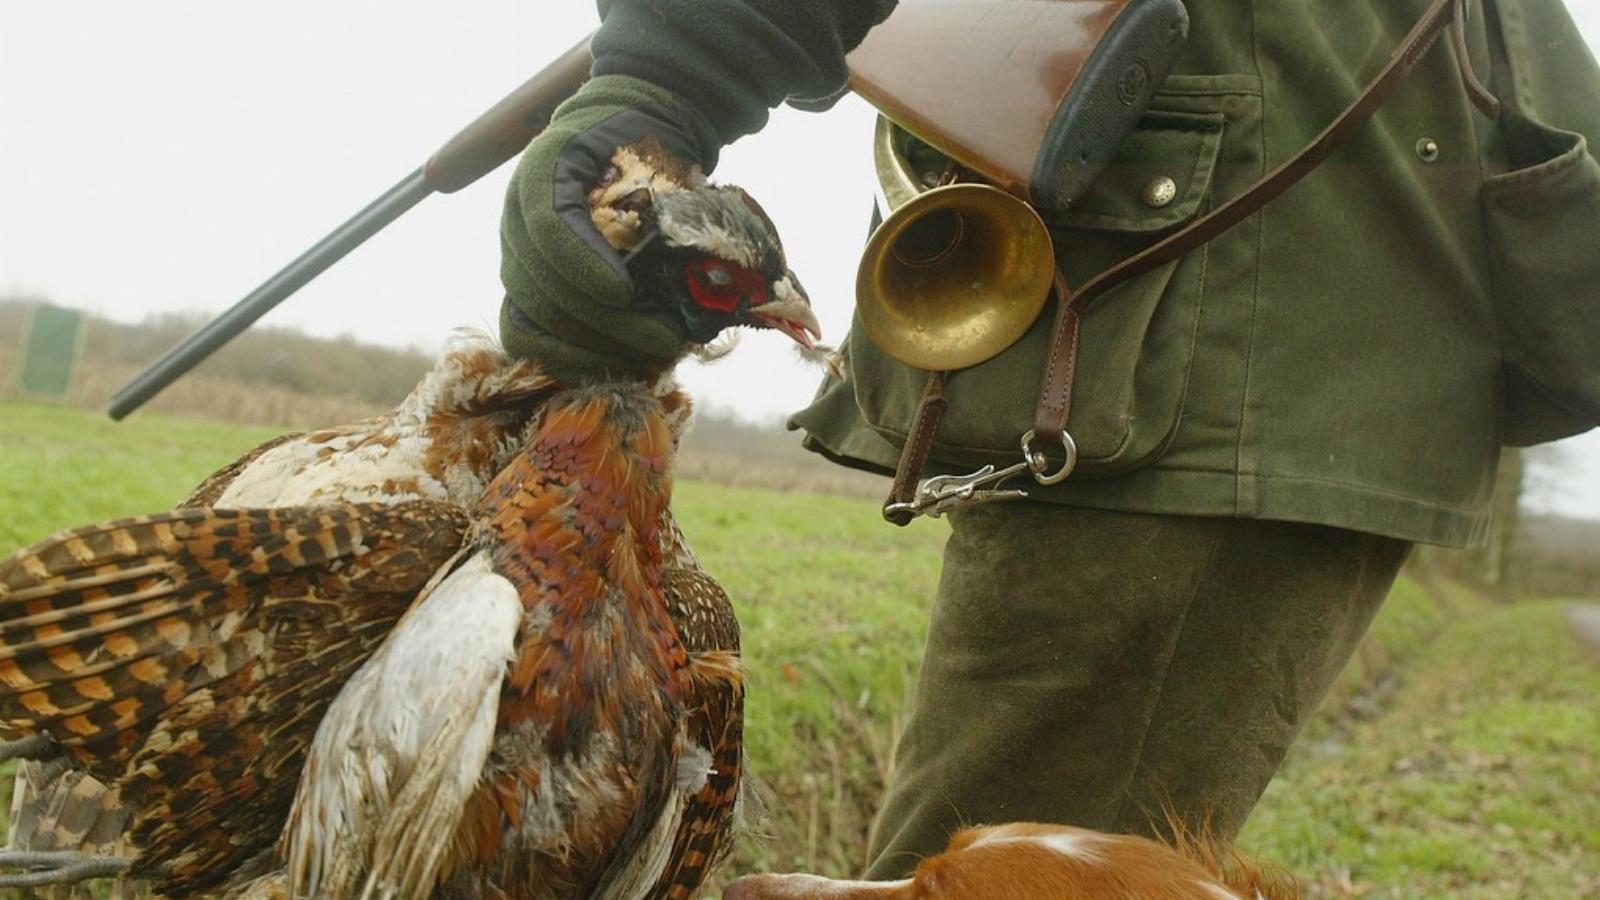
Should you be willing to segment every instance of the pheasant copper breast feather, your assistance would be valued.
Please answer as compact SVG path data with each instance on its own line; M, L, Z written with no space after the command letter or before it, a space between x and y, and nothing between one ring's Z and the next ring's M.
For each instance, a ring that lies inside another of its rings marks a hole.
M689 898L729 846L742 774L743 689L736 622L726 596L688 551L670 511L672 457L691 407L666 374L635 381L567 385L505 355L486 338L462 337L395 413L357 425L272 441L210 478L175 512L72 530L0 562L0 731L26 757L10 848L0 861L45 868L7 879L63 882L117 867L173 896ZM706 334L735 324L779 328L808 346L817 325L764 217L739 191L695 183L668 188L655 181L642 217L636 190L628 193L630 224L612 243L642 248L630 260L641 295ZM738 267L716 285L758 285L750 297L706 297L706 267ZM607 184L634 177L623 155Z

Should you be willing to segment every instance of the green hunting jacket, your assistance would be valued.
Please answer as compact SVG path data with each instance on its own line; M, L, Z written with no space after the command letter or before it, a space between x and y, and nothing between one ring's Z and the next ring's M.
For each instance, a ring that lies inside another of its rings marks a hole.
M1592 214L1600 177L1591 156L1563 163L1578 141L1560 130L1600 139L1600 72L1559 0L1500 0L1509 53L1495 65L1482 10L1474 3L1467 42L1476 71L1500 89L1513 82L1521 112L1557 132L1508 135L1469 104L1448 40L1439 43L1396 97L1315 173L1259 213L1180 262L1122 286L1087 313L1070 429L1083 455L1077 474L1037 497L1093 507L1156 513L1253 517L1325 524L1424 542L1463 545L1482 538L1500 445L1507 437L1506 392L1534 390L1503 365L1500 320L1522 299L1497 282L1495 241L1582 257L1600 278L1600 218L1577 213L1577 233L1563 234L1535 217L1518 233L1485 220L1487 196L1577 171ZM1425 8L1424 0L1190 0L1190 38L1177 68L1109 171L1054 229L1060 262L1075 284L1241 191L1308 141L1366 85ZM811 447L850 464L882 470L894 467L925 377L876 351L856 327L849 338L847 378L825 384L814 404L792 418ZM1046 313L1020 342L989 363L950 376L949 408L934 455L943 471L1018 461L1018 438L1030 427L1052 315ZM1600 417L1530 396L1517 408L1533 438L1558 433L1569 416ZM1177 199L1156 209L1141 200L1145 184L1162 176L1178 182ZM1533 211L1542 205L1537 196L1518 201Z
M1425 542L1464 545L1482 538L1500 446L1551 438L1600 422L1600 372L1571 373L1570 354L1600 356L1600 169L1589 149L1600 136L1600 70L1559 0L1473 0L1466 41L1473 68L1511 108L1496 122L1470 104L1447 32L1393 99L1317 171L1251 218L1181 261L1117 288L1088 312L1069 428L1083 453L1078 472L1058 487L1034 491L1042 499L1114 510L1311 522ZM1235 195L1304 145L1359 93L1418 19L1427 0L1187 0L1191 34L1179 63L1109 170L1053 229L1063 269L1076 284ZM846 378L825 383L813 405L792 417L810 447L846 464L886 472L894 467L926 376L884 357L856 327L847 341ZM1025 337L996 359L950 376L950 408L933 453L938 472L1018 461L1018 439L1031 425L1051 315L1048 310ZM1177 197L1157 208L1143 202L1144 186L1162 176L1177 182ZM1542 313L1577 303L1587 310L1571 328L1551 328ZM707 0L711 4L761 6L767 0Z

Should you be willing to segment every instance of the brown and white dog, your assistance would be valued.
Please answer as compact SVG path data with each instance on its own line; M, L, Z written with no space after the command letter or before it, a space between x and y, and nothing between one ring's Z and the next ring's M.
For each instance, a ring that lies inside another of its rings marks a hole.
M1233 851L1180 834L1172 847L1136 836L1110 834L1067 826L1030 823L964 829L956 834L944 852L921 863L911 878L890 882L837 881L810 875L756 875L739 879L724 892L723 900L1293 900L1302 896L1297 884L1287 876L1266 874Z

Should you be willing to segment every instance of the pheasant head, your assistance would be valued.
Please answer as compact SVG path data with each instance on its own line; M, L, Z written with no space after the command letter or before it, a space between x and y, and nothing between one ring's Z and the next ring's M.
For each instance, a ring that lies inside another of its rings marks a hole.
M747 193L736 187L711 185L696 167L682 165L650 141L617 150L611 165L589 197L592 220L610 245L623 254L642 310L683 330L693 344L705 345L727 329L740 326L778 330L809 351L822 333L806 292L789 267L773 221Z

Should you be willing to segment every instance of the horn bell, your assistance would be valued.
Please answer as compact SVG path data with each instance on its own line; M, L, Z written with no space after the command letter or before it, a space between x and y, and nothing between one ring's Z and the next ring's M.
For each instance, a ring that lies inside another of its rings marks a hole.
M959 183L922 192L896 209L871 236L857 275L857 309L867 336L889 356L905 364L928 371L950 371L970 367L994 357L1018 340L1037 318L1050 294L1055 272L1054 247L1048 229L1032 206L999 189L985 184Z

